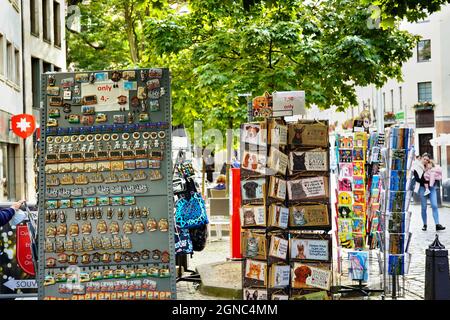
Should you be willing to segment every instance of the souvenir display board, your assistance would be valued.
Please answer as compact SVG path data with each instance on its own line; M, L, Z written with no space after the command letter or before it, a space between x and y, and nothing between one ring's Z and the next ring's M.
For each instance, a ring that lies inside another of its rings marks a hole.
M412 193L407 187L410 177L409 173L414 154L413 129L409 128L392 128L389 133L388 140L388 146L386 156L388 165L385 180L385 184L387 187L385 208L386 214L385 251L388 271L385 273L391 275L404 275L408 272L411 255L408 251L409 242L412 234L409 230L409 225L411 214L409 211L409 205Z
M42 87L41 132L39 166L39 268L38 280L40 299L104 300L123 300L176 299L175 279L173 198L171 154L171 118L170 75L168 69L139 69L134 70L63 73L47 73L42 76Z
M242 216L243 280L243 299L249 300L258 299L284 300L291 299L329 299L332 276L332 245L330 236L325 233L331 229L331 209L329 203L329 167L328 122L303 121L286 124L282 119L271 119L264 121L244 124L241 128L241 145L242 163L241 170Z

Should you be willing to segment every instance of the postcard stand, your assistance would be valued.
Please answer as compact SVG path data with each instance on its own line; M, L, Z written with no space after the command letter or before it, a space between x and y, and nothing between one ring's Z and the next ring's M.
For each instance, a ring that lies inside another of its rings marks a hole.
M39 235L39 270L37 279L39 287L39 299L60 300L133 300L176 299L173 197L171 143L171 106L169 69L145 69L66 73L45 73L41 79L41 132L39 162Z
M331 238L327 233L331 228L331 211L330 204L328 123L306 120L287 124L281 119L270 119L262 121L244 124L241 129L241 151L242 159L241 172L242 214L243 282L243 299L329 299L332 280L332 249Z
M386 288L386 292L391 295L393 299L404 295L405 275L408 272L411 255L408 251L409 244L412 234L409 230L409 224L411 213L409 210L409 205L412 194L408 187L410 183L410 167L414 157L413 136L413 129L395 127L390 129L387 148L384 151L384 157L386 160L386 171L384 172L383 183L386 186L384 196L383 213L384 211L384 233L383 237L384 243L384 269Z

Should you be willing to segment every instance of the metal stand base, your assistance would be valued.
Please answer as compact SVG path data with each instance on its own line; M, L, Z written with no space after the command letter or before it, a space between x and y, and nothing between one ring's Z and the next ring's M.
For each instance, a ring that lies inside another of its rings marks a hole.
M195 271L193 270L189 270L187 264L187 255L177 255L176 258L178 269L176 280L177 283L181 281L191 282L196 283L200 283L201 281L200 275ZM183 276L183 274L182 270L187 273L191 273L191 275Z
M356 293L361 294L359 295L367 297L372 293L384 293L384 289L371 289L367 286L362 283L362 280L358 280L358 284L356 285L344 285L336 287L334 288L338 290L333 290L333 293L342 293L340 294Z

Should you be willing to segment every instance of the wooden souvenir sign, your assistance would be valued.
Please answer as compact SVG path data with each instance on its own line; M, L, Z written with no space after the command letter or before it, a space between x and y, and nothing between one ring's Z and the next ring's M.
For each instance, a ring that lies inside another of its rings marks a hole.
M242 200L245 201L263 201L265 198L266 183L266 179L265 178L261 178L257 179L241 180L241 190Z
M267 122L256 122L254 123L246 123L241 126L241 136L242 138L241 143L262 146L267 146Z
M241 163L241 168L244 169L264 174L266 172L266 168L267 158L265 152L254 152L244 151L242 165Z
M242 250L244 257L248 258L257 259L267 259L267 242L266 237L264 233L253 230L245 230L242 235Z
M288 227L289 215L289 208L280 205L272 204L269 208L269 216L268 225L271 226L280 228L285 229Z
M269 169L273 170L273 171L282 175L285 175L286 173L287 168L288 164L288 156L282 152L277 148L271 146L267 165Z
M254 285L262 286L266 286L267 284L267 264L266 262L250 259L246 259L245 262L244 277L247 281L245 282L250 283Z
M269 182L269 197L277 199L284 201L286 198L286 191L287 183L286 181L276 177L272 176L271 175Z
M288 134L289 144L293 147L324 147L328 147L329 139L328 127L325 123L315 122L308 123L300 122L298 123L288 124Z
M270 267L269 276L269 284L270 288L281 288L289 286L290 280L290 265L274 264Z
M291 174L296 172L309 171L329 171L328 158L328 152L324 150L320 149L315 149L310 151L294 151L290 152L289 157L289 169Z
M267 290L260 288L244 288L243 293L243 300L267 300L268 298Z
M276 235L272 235L270 241L269 256L280 259L285 260L286 260L288 252L288 240L277 236Z
M329 194L328 187L328 177L322 176L317 176L319 177L303 178L295 180L291 180L287 182L288 194L288 200L306 200L313 199L328 198Z
M330 290L331 282L331 272L328 267L322 266L313 265L295 262L293 265L291 278L291 282L292 288L298 289L313 288L317 288L326 290Z
M329 216L329 210L327 205L323 204L315 204L311 205L303 205L293 206L289 208L289 227L326 227L330 225Z
M275 92L272 94L273 106L272 108L273 116L277 117L299 115L306 115L305 102L305 91L283 91L281 92Z
M273 120L268 120L268 131L269 135L268 138L268 142L270 145L281 146L287 145L288 140L287 137L287 125L284 124L279 121L272 119Z
M291 238L289 243L290 251L290 258L294 260L310 260L317 261L326 262L330 261L330 257L331 247L330 239L321 239Z
M258 96L253 99L253 113L254 117L262 117L267 118L272 117L272 109L273 103L272 96L267 92L265 92L263 96Z
M265 206L263 205L257 206L253 205L245 206L241 208L241 212L242 216L241 221L243 221L243 225L244 227L251 226L266 226L266 215Z

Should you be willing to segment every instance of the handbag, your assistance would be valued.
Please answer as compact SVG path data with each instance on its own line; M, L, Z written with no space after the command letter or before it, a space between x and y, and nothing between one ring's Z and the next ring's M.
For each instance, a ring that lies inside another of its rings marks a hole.
M191 196L188 201L184 196L177 201L175 206L176 210L175 215L176 223L181 229L185 228L189 229L197 227L202 226L209 223L206 211L205 201L199 193L191 192Z
M190 233L188 229L184 229L180 228L177 226L175 226L175 253L178 254L191 254L193 251L193 244L191 240Z
M196 228L190 229L189 230L190 236L192 243L194 252L195 251L201 251L205 248L208 236L207 228L208 228L207 224L204 225Z

